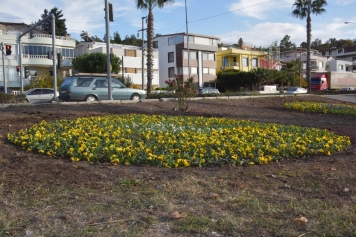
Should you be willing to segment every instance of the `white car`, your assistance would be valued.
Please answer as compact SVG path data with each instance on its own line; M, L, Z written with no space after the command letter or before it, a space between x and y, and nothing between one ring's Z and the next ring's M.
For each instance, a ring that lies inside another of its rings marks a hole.
M344 87L346 88L341 88L340 91L351 91L352 90L353 92L354 88L352 87Z
M293 87L291 88L284 93L290 94L294 94L307 93L307 89L300 87Z
M27 101L33 103L47 103L54 99L54 89L50 88L33 88L25 92L26 98ZM59 94L57 91L57 96L58 98Z

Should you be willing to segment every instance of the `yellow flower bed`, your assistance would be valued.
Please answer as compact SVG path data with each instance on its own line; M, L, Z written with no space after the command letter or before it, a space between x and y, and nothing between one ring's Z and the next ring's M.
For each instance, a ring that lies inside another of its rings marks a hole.
M350 137L340 136L326 130L274 124L261 123L249 121L220 118L213 118L178 116L150 115L126 115L122 116L110 115L112 116L81 118L74 120L61 120L54 122L48 122L44 121L29 128L8 135L8 140L23 147L29 151L34 151L50 156L67 157L74 161L86 160L90 162L98 161L129 165L134 164L146 164L171 168L178 167L214 165L225 165L261 164L293 157L305 157L315 154L324 154L329 155L340 151L350 146Z
M284 107L291 109L303 111L308 112L314 112L328 114L352 115L356 115L356 106L350 105L337 104L325 103L305 102L288 102L284 104Z

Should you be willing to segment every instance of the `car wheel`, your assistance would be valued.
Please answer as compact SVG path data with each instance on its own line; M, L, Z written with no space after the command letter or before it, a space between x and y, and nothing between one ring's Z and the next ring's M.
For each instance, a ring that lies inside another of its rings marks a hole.
M92 95L88 95L85 100L89 102L93 102L98 100L97 99L96 97Z
M138 101L142 98L141 97L139 94L134 94L133 96L132 94L131 100Z

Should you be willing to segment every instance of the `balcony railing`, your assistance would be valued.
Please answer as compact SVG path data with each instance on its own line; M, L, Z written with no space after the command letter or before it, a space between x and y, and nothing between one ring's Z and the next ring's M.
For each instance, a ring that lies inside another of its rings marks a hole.
M34 55L26 54L22 54L23 59L24 58L39 59L47 59L47 55ZM75 57L68 57L62 56L62 60L70 60L70 61Z
M1 30L0 31L0 35L15 36L15 37L19 36L22 32L9 32ZM52 37L52 35L50 34L34 34L32 35L36 38L47 38L51 39ZM75 43L75 39L73 38L62 36L56 36L56 39L61 40L74 41ZM30 34L28 33L27 32L27 37L30 38Z
M228 63L224 63L223 66L226 67L238 67L239 65L239 63L237 62L230 62Z

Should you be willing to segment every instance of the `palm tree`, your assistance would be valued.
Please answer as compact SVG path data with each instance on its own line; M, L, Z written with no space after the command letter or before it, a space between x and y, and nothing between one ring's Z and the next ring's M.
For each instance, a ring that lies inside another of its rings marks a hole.
M326 0L296 0L293 5L294 9L291 14L295 17L302 19L306 18L307 22L306 26L307 34L307 66L306 64L307 70L308 94L311 90L311 78L310 69L311 61L310 57L311 47L311 16L309 15L313 14L318 15L323 13L327 11L323 8L323 7L327 5L327 4Z
M147 22L148 20L147 29L147 94L151 93L152 82L153 74L153 49L154 29L154 19L153 14L152 12L154 7L158 6L159 8L163 8L166 3L172 3L175 1L173 0L136 0L136 3L137 9L143 9L148 10L148 17Z

